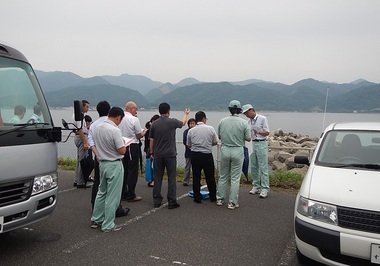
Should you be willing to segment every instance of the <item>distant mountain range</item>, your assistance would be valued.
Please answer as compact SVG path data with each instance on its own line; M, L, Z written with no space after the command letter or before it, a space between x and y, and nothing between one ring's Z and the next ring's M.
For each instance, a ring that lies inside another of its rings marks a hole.
M176 84L158 82L143 76L124 74L117 76L100 76L85 78L70 72L47 72L36 70L37 75L49 105L56 108L72 106L74 100L87 99L93 107L101 100L108 100L111 105L124 107L127 101L135 101L139 108L156 109L160 102L168 102L174 110L180 110L188 107L194 110L226 110L230 100L237 99L243 104L250 103L259 111L285 111L308 112L320 112L324 111L327 97L327 112L380 112L380 84L371 82L361 79L348 83L341 84L324 82L310 78L302 80L290 85L254 79L237 82L202 82L194 78L186 78Z

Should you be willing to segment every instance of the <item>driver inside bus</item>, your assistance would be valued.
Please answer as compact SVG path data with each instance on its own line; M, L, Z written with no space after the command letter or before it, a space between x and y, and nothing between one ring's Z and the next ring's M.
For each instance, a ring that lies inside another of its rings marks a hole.
M24 118L26 111L26 110L25 106L21 105L16 105L14 109L14 115L9 121L9 123L18 124L20 124L22 119Z

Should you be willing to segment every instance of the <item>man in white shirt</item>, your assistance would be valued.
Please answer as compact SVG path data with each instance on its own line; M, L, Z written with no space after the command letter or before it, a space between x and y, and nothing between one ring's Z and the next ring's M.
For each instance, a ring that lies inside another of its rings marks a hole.
M122 194L122 199L131 202L140 201L142 197L136 195L135 190L138 178L139 162L140 151L139 140L141 138L145 135L147 129L142 129L138 118L137 117L137 107L136 103L130 101L126 103L125 112L125 116L119 126L122 132L122 136L133 140L131 144L128 147L123 159L124 173L124 178Z
M100 162L100 182L99 189L96 196L94 207L91 219L91 228L97 229L100 226L103 232L109 232L121 230L121 227L115 224L115 214L120 202L121 192L123 180L123 166L121 160L126 151L126 147L120 130L117 126L118 126L124 117L124 113L122 109L118 107L114 107L110 109L107 120L99 124L97 127L93 137L96 144L96 153Z
M248 123L251 128L252 139L252 143L253 151L250 157L251 168L251 172L253 180L253 187L249 193L252 194L259 194L259 198L265 198L268 196L269 188L270 182L269 184L268 161L268 150L267 137L270 133L268 123L268 121L266 117L257 113L251 104L247 104L242 107L242 111L249 119Z

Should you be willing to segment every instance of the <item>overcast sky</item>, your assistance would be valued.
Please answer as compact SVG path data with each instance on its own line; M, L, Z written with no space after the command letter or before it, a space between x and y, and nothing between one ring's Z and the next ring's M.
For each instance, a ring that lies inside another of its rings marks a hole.
M46 71L69 71L84 77L103 75L119 76L124 73L145 76L157 81L176 83L187 77L193 77L201 81L211 82L256 79L292 84L302 79L313 78L322 81L345 83L361 78L380 84L380 0L190 0L134 0L3 0L0 7L0 41L19 49L29 60L36 69Z

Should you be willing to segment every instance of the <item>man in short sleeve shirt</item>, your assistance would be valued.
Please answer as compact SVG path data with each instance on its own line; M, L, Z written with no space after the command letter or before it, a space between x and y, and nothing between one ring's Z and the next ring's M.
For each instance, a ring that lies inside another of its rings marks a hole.
M194 202L201 203L202 197L200 192L201 186L201 172L203 169L204 172L211 202L216 202L216 192L215 171L214 160L212 152L212 146L217 145L218 137L213 127L205 124L207 120L206 115L203 111L198 111L195 115L195 119L198 124L189 130L187 137L187 144L191 149L191 155L190 155L193 174L193 182Z
M168 191L167 196L169 209L173 209L179 207L179 205L176 200L176 170L177 162L176 158L177 154L176 147L176 129L185 125L187 121L187 117L191 110L187 108L184 111L184 115L181 121L174 118L169 118L170 114L170 105L167 103L161 103L159 106L159 112L161 117L152 124L150 130L150 146L151 158L155 160L153 162L154 176L153 199L155 209L161 206L163 198L161 193L162 181L165 169L166 167L168 178Z
M107 232L116 231L121 228L115 225L115 213L120 203L124 169L121 161L126 150L125 144L123 140L121 132L117 125L119 125L124 116L124 111L118 107L112 107L108 115L108 119L98 125L94 134L94 141L96 144L97 155L99 159L100 181L99 189L96 196L93 213L91 219L92 223L90 228L96 228L101 226L102 231Z
M268 154L267 137L270 133L267 119L265 116L257 114L255 110L251 104L245 104L242 109L243 112L249 119L248 123L251 128L252 136L252 143L253 151L250 157L251 167L251 172L253 180L253 187L249 194L260 194L260 198L266 198L268 194L269 190L268 158Z
M137 117L137 105L133 102L127 102L125 109L125 116L119 127L121 130L123 137L133 139L132 143L127 147L126 153L123 158L124 174L124 178L122 194L122 199L131 202L140 201L142 197L136 195L135 190L138 179L139 161L140 156L140 152L139 139L143 137L146 133L146 129L142 129L138 118Z
M221 141L221 163L220 176L217 187L217 205L221 207L226 199L226 192L229 180L231 180L231 186L230 190L228 208L232 210L239 207L238 200L238 196L244 158L244 151L245 141L251 141L251 132L245 120L238 116L242 112L240 102L236 100L232 100L229 105L230 116L223 118L219 123L217 132Z

